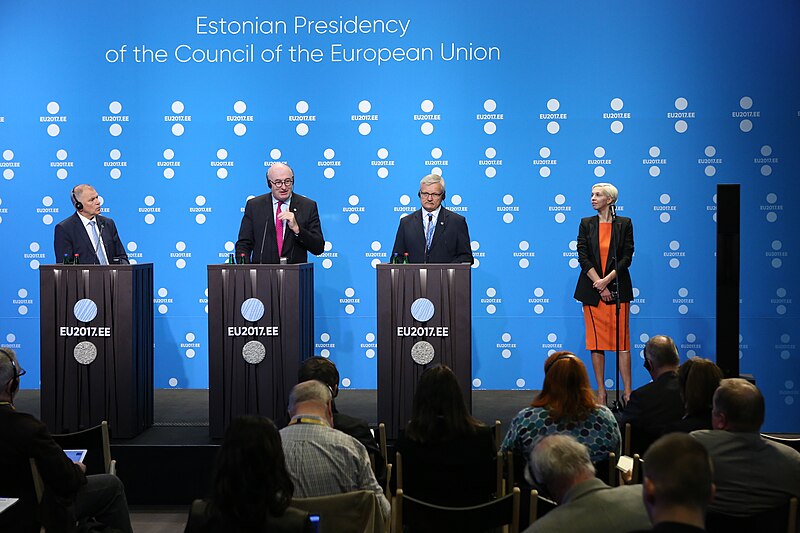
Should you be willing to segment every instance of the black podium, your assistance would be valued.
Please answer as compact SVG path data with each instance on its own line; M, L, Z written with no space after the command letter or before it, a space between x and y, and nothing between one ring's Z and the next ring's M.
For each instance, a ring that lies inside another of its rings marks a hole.
M463 391L467 407L471 412L471 266L467 264L412 264L404 265L378 264L377 268L378 420L385 423L388 438L396 438L399 429L404 428L411 415L411 408L417 381L426 367L435 364L445 364L453 370Z
M270 417L280 428L288 423L287 404L290 390L297 382L297 375L301 361L313 355L314 309L313 265L309 263L283 265L208 265L209 405L210 434L214 438L221 438L230 421L238 415L257 414Z
M132 438L153 424L153 264L132 265L40 265L41 417L52 433L72 432L94 426L107 419L112 436L120 438Z

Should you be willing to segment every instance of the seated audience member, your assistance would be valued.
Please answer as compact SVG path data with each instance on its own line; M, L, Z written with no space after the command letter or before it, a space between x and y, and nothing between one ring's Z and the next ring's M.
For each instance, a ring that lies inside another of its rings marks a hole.
M679 369L678 374L681 393L684 403L684 414L683 418L671 426L670 430L688 433L695 430L706 429L712 429L711 422L712 402L714 393L723 378L723 373L717 365L708 359L694 358L683 363Z
M676 346L670 337L662 335L655 335L648 340L644 349L644 365L652 378L651 382L634 390L631 394L629 402L616 415L621 429L630 421L632 432L632 453L642 454L653 441L666 432L669 427L683 418L684 410L678 378L679 356Z
M554 435L543 438L534 448L529 462L536 485L560 504L529 527L524 533L554 532L589 533L622 533L649 527L650 523L642 498L642 485L633 485L611 488L595 476L595 471L586 447L570 435Z
M366 449L358 440L332 427L332 395L330 389L320 381L313 380L297 384L290 393L288 410L291 417L289 425L280 431L287 467L295 488L295 496L300 497L324 496L361 490L368 490L375 493L384 521L389 519L390 505L374 475Z
M53 439L45 425L33 416L15 410L13 403L20 384L20 377L26 373L20 366L13 350L0 347L0 496L18 498L18 502L0 515L0 529L3 533L38 532L41 524L49 531L71 531L77 522L92 521L123 532L132 532L123 483L116 476L107 474L85 476L85 466L81 463L73 463ZM44 484L44 495L41 505L37 502L29 458L34 458Z
M333 427L359 440L367 449L377 479L382 486L386 486L386 462L376 441L365 420L341 413L337 410L335 399L338 395L340 375L333 361L322 357L315 356L307 359L303 362L298 374L298 383L312 380L316 380L325 384L330 388L334 399L332 403L333 421Z
M714 495L713 473L710 458L704 447L686 433L671 433L660 438L649 448L646 461L643 466L644 473L643 492L644 503L654 527L652 531L667 533L688 533L705 531L706 509Z
M690 435L698 440L707 450L712 460L716 495L708 510L725 515L742 517L758 514L783 505L791 496L800 497L800 453L790 447L762 438L759 432L765 416L764 398L756 386L741 378L723 379L713 398L712 419L713 430L694 431Z
M576 355L562 350L547 357L544 367L545 374L542 390L530 405L518 413L512 421L501 446L502 452L511 451L521 454L527 459L536 444L547 435L560 434L571 435L588 448L592 462L606 460L610 452L618 453L620 444L620 431L614 416L606 406L596 403L584 363Z
M446 366L434 366L424 371L419 380L412 406L412 418L397 440L396 450L402 454L404 475L403 490L406 495L431 503L447 506L469 506L489 501L496 488L495 464L496 454L493 431L469 414L458 382L452 370Z
M270 419L258 416L242 416L233 420L226 431L223 443L217 456L213 477L212 494L209 500L195 500L184 533L245 532L277 531L284 532L311 532L313 528L307 513L290 507L293 491L293 485L286 466L279 432Z

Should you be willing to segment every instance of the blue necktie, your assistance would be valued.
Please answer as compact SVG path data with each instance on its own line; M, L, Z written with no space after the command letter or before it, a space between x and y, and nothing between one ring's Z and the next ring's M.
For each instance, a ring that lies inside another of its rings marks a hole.
M428 225L426 235L426 248L429 252L431 246L433 234L434 233L433 218L432 214L428 214Z
M88 223L91 227L95 248L96 253L100 264L103 265L108 265L108 262L106 258L96 226L96 221L93 220Z

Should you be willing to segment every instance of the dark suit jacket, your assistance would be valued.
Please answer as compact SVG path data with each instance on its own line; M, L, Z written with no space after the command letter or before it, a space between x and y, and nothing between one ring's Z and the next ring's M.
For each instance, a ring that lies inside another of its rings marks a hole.
M473 258L467 224L464 217L445 208L441 208L432 239L430 252L426 255L426 238L422 220L423 210L421 209L401 219L399 224L393 249L393 254L397 253L401 258L407 251L410 263L473 263Z
M237 258L243 252L250 263L278 264L280 260L277 247L274 215L272 205L272 197L270 193L250 199L247 203L240 227L236 250ZM290 201L289 208L295 215L300 231L298 237L289 229L285 228L282 254L291 264L308 262L308 251L317 256L323 252L325 243L321 228L316 202L293 192Z
M65 523L75 519L68 514L67 506L82 485L86 484L86 477L76 465L71 462L51 436L44 424L29 414L21 413L3 404L0 408L0 496L21 498L16 504L0 515L0 531L5 533L18 532L38 532L37 515L42 523L52 526L52 531L64 531ZM45 497L40 514L33 484L29 458L34 458L46 487Z
M574 294L575 299L592 306L597 306L600 301L600 295L593 287L592 280L585 274L593 267L600 277L604 277L613 269L612 258L612 251L615 235L617 236L617 278L619 286L620 301L629 302L633 299L631 278L628 270L632 260L634 248L633 226L630 218L617 216L612 228L611 243L606 265L600 265L599 232L599 220L598 215L581 219L577 241L578 258L582 270ZM608 286L613 289L613 283Z
M79 254L79 263L84 264L99 264L99 260L88 234L77 211L76 213L62 221L55 228L54 245L57 264L62 262L66 253L71 259L75 253ZM114 221L110 218L98 214L96 218L98 230L102 240L109 264L114 263L114 259L118 258L120 263L128 264L129 260L118 234Z
M334 428L347 434L355 438L365 446L369 455L374 462L373 469L377 480L382 487L386 486L387 477L386 466L386 462L379 445L372 434L366 421L355 417L334 411L333 416L333 422Z
M632 426L633 439L632 444L633 452L642 454L651 443L666 432L674 424L682 419L684 412L684 407L677 372L668 372L658 377L655 381L634 390L631 394L630 400L622 410L616 414L620 427L624 428L625 423L630 422Z

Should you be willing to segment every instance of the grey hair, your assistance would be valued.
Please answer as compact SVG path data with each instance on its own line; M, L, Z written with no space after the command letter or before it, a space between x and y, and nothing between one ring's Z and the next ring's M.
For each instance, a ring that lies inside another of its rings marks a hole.
M18 374L19 366L15 352L11 348L2 347L0 350L1 355L0 356L0 391Z
M595 474L595 469L586 446L580 443L572 436L561 434L546 436L537 444L531 454L531 461L536 481L550 487L563 486L580 475L586 473Z
M83 192L89 189L94 190L94 187L88 184L79 184L74 187L70 192L70 200L76 210L77 206L78 199L82 196Z
M445 181L443 177L439 175L435 174L429 174L422 178L420 182L420 187L427 185L440 184L444 194L446 191Z
M332 393L329 387L320 381L315 380L305 381L294 386L289 396L288 411L293 413L297 404L307 402L315 402L326 406L332 399Z
M618 198L618 190L612 183L598 183L592 186L592 189L596 188L600 188L605 196L611 199L613 204L615 204Z

